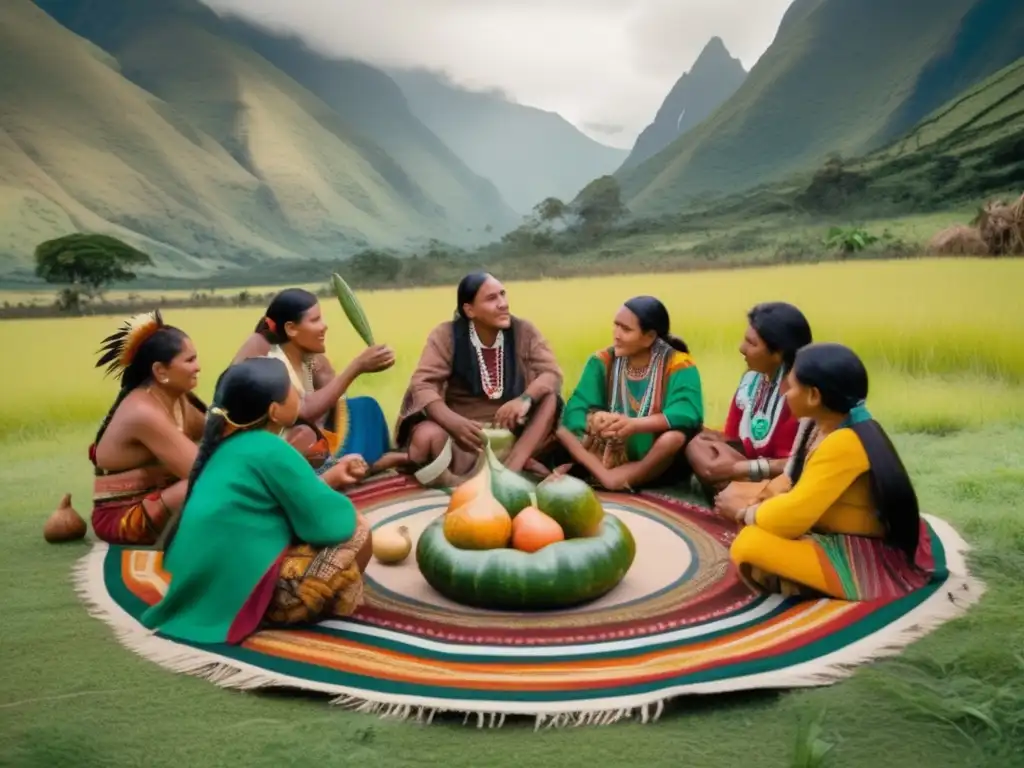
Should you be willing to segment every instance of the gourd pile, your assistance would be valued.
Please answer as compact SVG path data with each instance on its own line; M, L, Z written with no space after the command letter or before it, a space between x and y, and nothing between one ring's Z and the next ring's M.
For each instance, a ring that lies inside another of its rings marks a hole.
M610 591L623 579L635 556L635 542L628 528L615 515L607 515L593 489L583 481L557 472L536 485L521 475L504 467L496 458L488 441L472 478L455 489L444 514L429 524L417 541L416 560L423 577L437 591L455 601L481 608L520 610L565 607L593 600Z

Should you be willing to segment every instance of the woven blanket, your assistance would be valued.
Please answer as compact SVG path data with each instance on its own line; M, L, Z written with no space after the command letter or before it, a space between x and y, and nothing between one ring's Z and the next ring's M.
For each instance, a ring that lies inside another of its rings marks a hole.
M280 687L324 692L335 704L364 712L429 721L439 712L461 713L480 726L500 725L508 714L533 717L537 726L610 723L625 718L658 719L665 701L681 695L830 684L849 674L856 665L898 652L910 642L959 614L980 597L984 586L967 574L963 557L966 544L946 522L928 516L937 575L926 587L898 600L854 603L835 600L796 600L757 593L741 581L727 554L737 529L703 508L667 494L600 494L606 510L627 524L637 543L636 559L623 581L603 598L572 610L520 613L477 610L451 602L430 588L417 570L414 551L402 564L388 566L372 561L366 573L365 604L353 617L302 628L260 631L238 646L202 646L172 641L141 627L137 617L162 596L169 580L159 552L98 545L76 566L76 586L92 613L111 624L122 644L169 670L201 676L223 687L241 689ZM414 538L447 506L448 496L400 476L371 482L350 495L374 528L401 522Z

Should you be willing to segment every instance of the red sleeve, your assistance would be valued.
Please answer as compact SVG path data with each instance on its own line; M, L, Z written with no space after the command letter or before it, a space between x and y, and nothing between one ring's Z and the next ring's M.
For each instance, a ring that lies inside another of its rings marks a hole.
M734 440L739 440L739 426L744 412L737 406L735 393L730 403L726 421L723 431L727 438Z
M782 459L790 457L799 429L799 420L793 417L788 408L788 403L784 408L772 438L772 458Z

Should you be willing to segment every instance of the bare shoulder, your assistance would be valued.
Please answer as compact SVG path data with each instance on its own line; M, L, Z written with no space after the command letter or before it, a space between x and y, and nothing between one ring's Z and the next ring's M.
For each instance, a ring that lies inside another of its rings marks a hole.
M252 333L242 345L232 362L234 364L246 359L256 357L264 357L270 352L271 344L261 335L257 333Z
M116 416L125 427L133 431L158 429L168 423L168 415L165 409L143 389L137 389L126 397L118 409Z

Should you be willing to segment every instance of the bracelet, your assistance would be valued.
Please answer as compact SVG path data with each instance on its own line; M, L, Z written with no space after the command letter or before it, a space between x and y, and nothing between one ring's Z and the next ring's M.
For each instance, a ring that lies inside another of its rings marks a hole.
M738 521L742 521L746 525L750 526L755 524L756 518L756 512L759 505L755 504L747 507L742 510Z
M754 482L770 479L771 469L769 461L763 457L753 460L747 461L747 473L749 481Z

